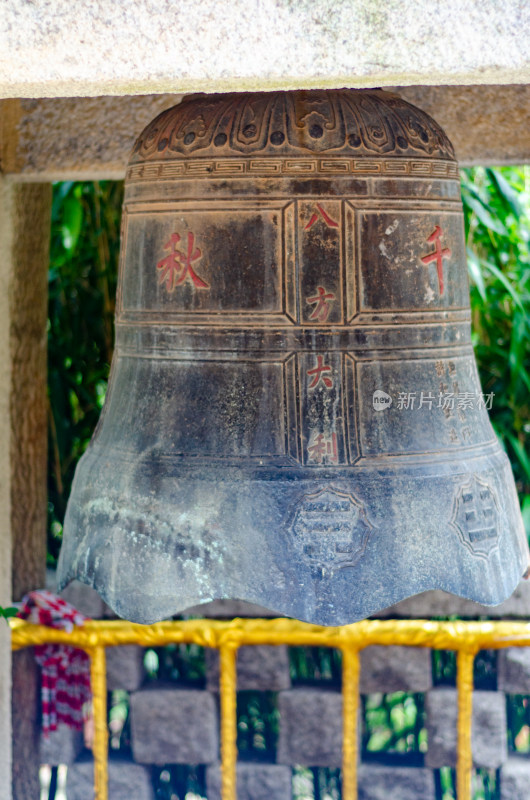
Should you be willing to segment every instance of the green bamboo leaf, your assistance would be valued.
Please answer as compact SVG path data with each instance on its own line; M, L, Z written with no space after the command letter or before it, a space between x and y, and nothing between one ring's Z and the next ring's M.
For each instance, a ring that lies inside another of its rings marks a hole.
M525 474L528 481L530 481L530 458L523 445L519 439L511 432L507 431L506 436L510 443Z
M490 180L497 190L499 195L517 219L523 214L523 208L517 193L504 176L500 170L491 168L487 168L486 173Z
M527 535L530 539L530 495L528 495L523 498L521 505L521 509L523 521Z
M484 269L488 271L500 281L517 306L523 311L525 311L520 298L515 289L509 280L497 266L486 260L481 260L480 262Z
M64 181L66 182L55 183L53 189L52 212L51 219L52 217L52 224L60 218L62 211L65 199L72 190L75 185L72 181Z
M63 208L62 227L61 225L63 244L64 248L71 253L76 247L79 237L83 220L83 209L79 200L74 196L68 196L64 203Z
M476 286L483 301L486 302L486 288L479 261L476 255L471 248L467 248L467 259L469 275L474 285Z
M502 236L508 236L508 231L499 219L494 216L488 207L476 192L470 193L466 199L465 197L465 202L476 215L480 222L489 230L497 233Z
M18 608L16 607L7 607L5 608L0 606L0 616L6 618L10 618L15 617L18 612Z
M514 314L512 326L509 355L508 360L511 371L510 388L512 394L514 396L517 384L520 378L524 380L523 376L525 372L525 361L527 346L526 340L527 326L527 321L524 310L522 313L518 312Z

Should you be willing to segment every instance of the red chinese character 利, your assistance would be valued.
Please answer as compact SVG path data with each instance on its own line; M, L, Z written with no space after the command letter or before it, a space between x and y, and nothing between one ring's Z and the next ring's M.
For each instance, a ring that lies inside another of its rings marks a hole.
M323 355L317 355L317 366L307 371L307 376L314 376L312 381L309 385L309 389L317 388L321 381L328 389L333 387L333 379L323 373L331 372L331 366L323 364Z
M325 459L329 463L334 464L338 464L337 434L334 432L327 436L322 433L317 434L313 441L312 445L308 446L308 457L309 463L319 464L323 464Z
M444 292L443 261L444 258L449 259L452 254L450 248L442 248L440 239L443 234L441 227L436 225L432 234L428 237L427 242L435 244L435 250L431 253L422 257L421 258L422 263L427 265L434 261L436 261L437 272L440 296L442 296Z
M326 291L324 287L318 285L317 290L317 295L307 298L306 302L310 304L316 304L314 309L309 318L311 320L315 320L322 323L326 322L329 314L331 301L335 300L335 295Z
M196 288L203 289L208 289L209 285L197 275L193 268L192 264L202 258L202 251L195 245L193 233L187 232L187 247L186 251L179 250L177 247L181 240L180 235L176 233L172 234L168 242L164 245L164 249L171 251L168 256L158 262L157 267L159 274L159 283L166 285L167 291L171 293L189 277Z
M317 203L316 206L318 213L314 212L309 221L305 226L304 230L310 230L313 225L318 221L319 217L321 217L327 226L333 228L338 228L339 224L330 217L321 205Z

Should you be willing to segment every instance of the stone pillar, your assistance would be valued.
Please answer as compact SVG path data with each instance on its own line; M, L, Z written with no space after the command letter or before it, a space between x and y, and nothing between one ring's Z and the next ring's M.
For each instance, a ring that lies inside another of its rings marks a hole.
M26 591L44 586L46 545L46 354L47 278L50 228L51 185L15 183L6 178L0 178L0 351L2 380L0 384L0 485L0 593L5 602L20 600ZM13 799L38 797L38 677L32 653L26 650L13 657L12 704L12 733L9 727L9 681L10 655L6 633L3 626L0 644L0 799L11 797L8 779L12 740Z
M0 605L4 606L9 605L11 596L11 546L10 513L11 502L10 493L10 463L8 458L10 442L9 405L10 383L9 308L8 293L9 285L8 262L2 259L0 269L0 365L3 380L0 384L0 461ZM9 776L11 771L11 723L10 704L11 682L11 659L9 635L6 623L0 618L0 800L10 800L11 796ZM0 185L0 248L4 253L7 231L9 227L7 210L8 194L4 181Z

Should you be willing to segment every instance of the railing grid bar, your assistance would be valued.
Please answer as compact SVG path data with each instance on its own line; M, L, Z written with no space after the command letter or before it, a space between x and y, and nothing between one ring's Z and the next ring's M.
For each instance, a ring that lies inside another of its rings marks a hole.
M236 690L237 678L236 663L237 647L230 643L220 646L220 698L221 720L220 730L221 734L221 794L222 800L236 800L236 785L237 777L236 773L237 757L237 701Z
M107 709L106 657L105 647L95 646L88 651L91 658L91 680L94 727L93 755L94 759L94 784L95 800L108 800L108 742Z
M458 703L457 738L457 800L471 800L472 789L471 785L472 769L472 708L474 652L460 650L457 655L457 681Z
M358 718L359 696L359 649L369 645L405 645L457 651L458 726L457 743L457 778L458 800L471 800L472 753L471 746L473 667L475 654L481 649L530 646L530 622L493 621L368 620L339 628L326 628L286 619L236 619L230 622L207 620L170 621L144 626L122 621L92 621L69 632L16 620L9 620L11 631L11 648L15 650L39 644L54 643L79 647L90 655L95 728L94 741L94 775L96 800L108 800L108 732L107 728L105 647L134 644L152 647L175 643L194 643L200 646L217 648L220 652L221 749L222 783L222 800L236 800L237 724L236 691L236 655L238 647L244 645L278 645L339 647L343 653L343 800L357 800Z
M358 649L350 647L342 647L342 694L343 712L342 793L343 800L357 800L358 793L357 787L358 735L359 683L360 671L360 661Z

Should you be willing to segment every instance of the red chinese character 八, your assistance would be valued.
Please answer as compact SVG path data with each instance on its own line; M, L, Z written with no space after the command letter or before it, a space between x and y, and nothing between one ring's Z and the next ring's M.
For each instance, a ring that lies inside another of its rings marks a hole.
M330 307L330 301L335 300L335 295L331 293L327 293L324 287L318 285L317 290L318 294L312 297L307 298L306 302L310 304L317 304L309 318L309 319L324 323L328 318Z
M181 285L189 275L195 287L202 289L206 289L210 286L202 280L195 272L191 264L202 257L202 251L194 246L194 233L188 232L187 237L187 252L180 251L177 246L181 240L180 234L172 233L169 241L165 244L164 249L171 250L170 254L156 264L159 271L159 284L165 283L168 292L173 292L176 286Z
M309 462L317 464L322 464L326 458L329 464L338 464L337 434L332 432L331 436L326 436L320 432L315 438L313 444L308 447Z
M338 228L339 224L330 217L326 212L321 205L317 203L316 207L320 213L314 212L309 221L303 230L310 230L312 226L316 223L320 215L328 227L334 228Z
M327 388L332 388L333 384L333 379L322 373L331 372L331 367L328 365L323 365L323 355L317 355L317 366L307 371L307 376L314 376L312 381L308 388L311 389L316 388L319 384L322 381Z
M444 292L443 271L443 258L450 258L452 254L449 248L442 249L440 239L442 235L442 230L440 226L436 225L434 230L427 240L428 243L435 243L435 248L434 252L422 257L421 258L422 263L427 265L434 261L436 261L437 272L439 284L439 290L441 296Z

